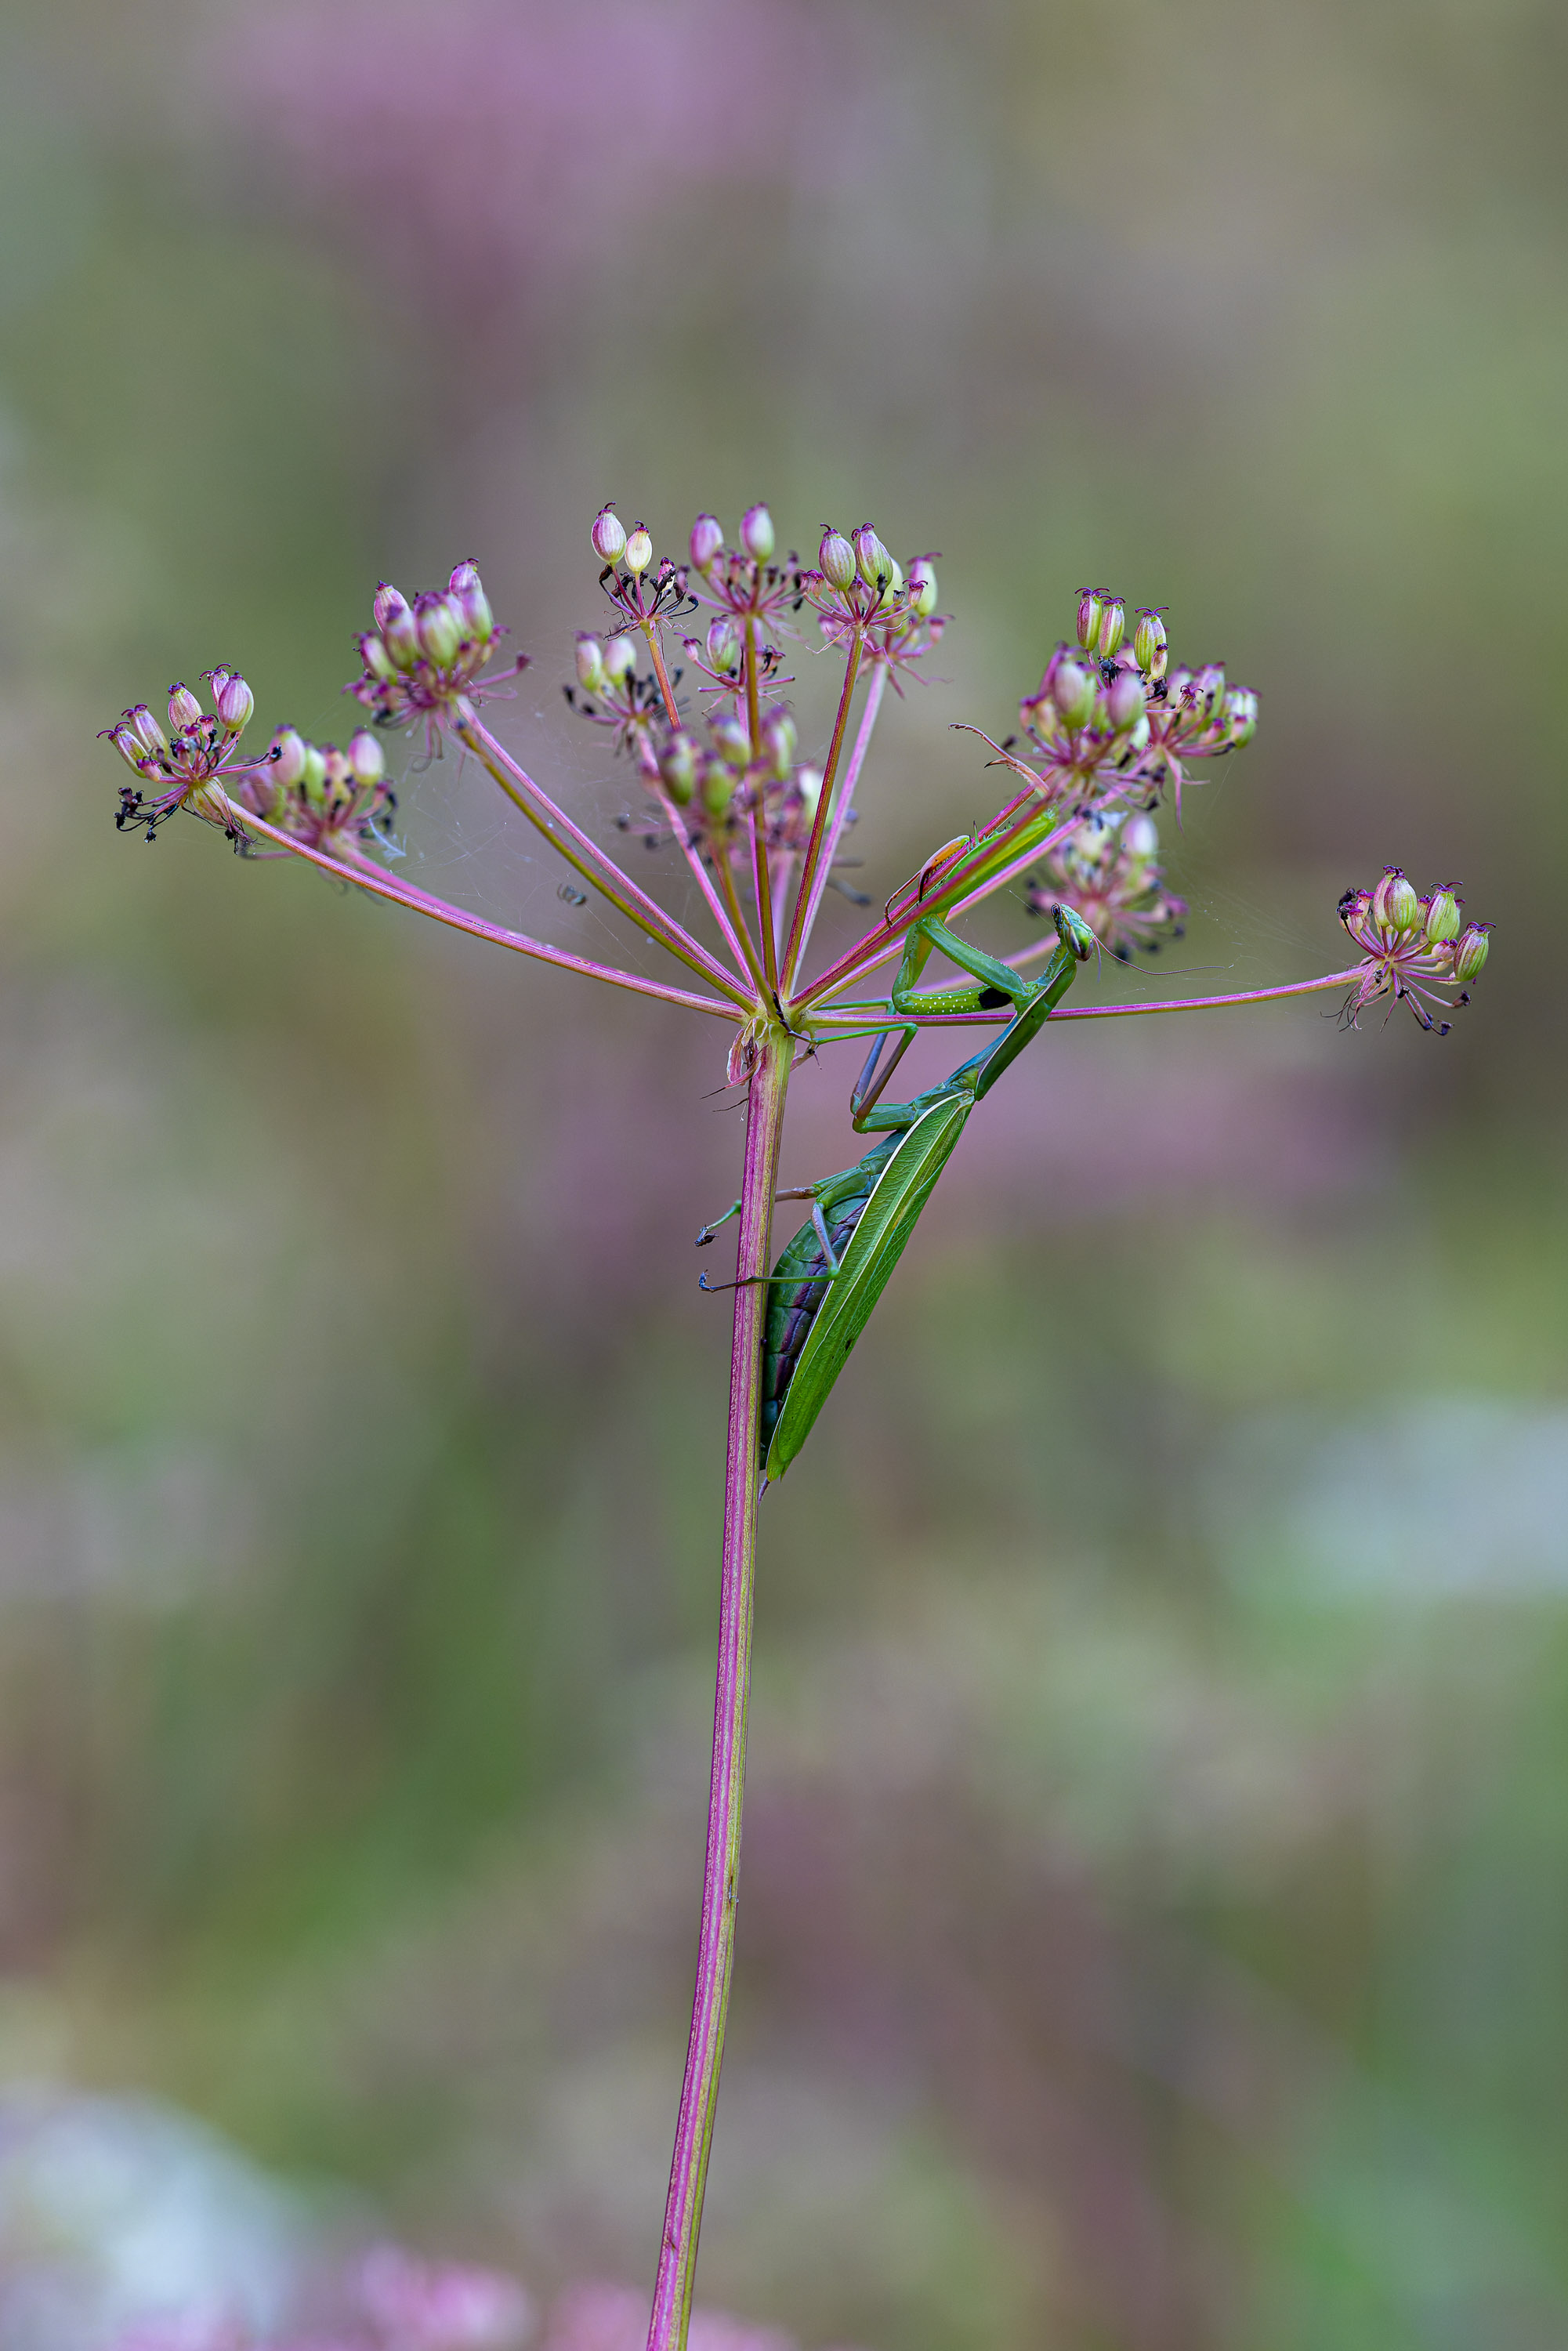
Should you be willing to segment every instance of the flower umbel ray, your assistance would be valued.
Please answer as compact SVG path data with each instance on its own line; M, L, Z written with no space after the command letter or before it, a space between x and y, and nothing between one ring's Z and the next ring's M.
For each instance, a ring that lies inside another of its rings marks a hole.
M1405 1001L1425 1029L1440 1033L1488 957L1488 926L1465 923L1455 890L1418 894L1397 867L1342 902L1340 916L1362 959L1350 967L1274 987L1154 1003L1065 1005L1061 991L1096 944L1124 962L1179 935L1185 908L1164 881L1157 818L1197 781L1191 765L1242 749L1258 726L1257 698L1216 664L1173 667L1160 610L1135 614L1106 590L1080 590L1072 632L1052 649L1010 735L975 732L1008 775L1010 794L988 820L944 841L883 901L850 883L842 857L888 685L901 695L944 632L933 556L894 557L872 524L822 529L813 561L781 550L768 507L750 507L730 545L716 517L699 515L681 552L660 555L643 524L623 525L612 501L594 516L568 705L627 761L641 803L617 828L682 861L701 930L679 920L517 759L480 713L526 660L492 666L500 632L476 565L459 562L444 588L409 597L382 582L348 691L368 717L341 749L281 726L262 752L240 750L253 695L234 669L210 671L212 709L182 684L170 691L168 732L142 703L105 731L135 778L122 788L116 822L153 841L182 810L219 831L248 859L289 857L477 939L728 1024L727 1077L747 1092L733 1304L714 1748L692 2024L648 2335L649 2351L681 2351L686 2341L733 1960L755 1569L763 1357L781 1134L791 1067L821 1039L876 1035L866 1086L888 1029L1019 1021L985 1066L1022 1050L1042 1021L1218 1008L1347 987L1346 1022L1380 998ZM475 758L562 862L564 897L597 896L680 967L679 984L595 960L467 913L387 870L396 810L384 745L396 733ZM841 667L831 726L805 753L789 699L790 649L811 629ZM1046 936L1002 959L980 956L946 924L1014 883ZM831 887L868 911L862 935L811 975L813 927ZM917 987L926 956L942 947L982 985ZM863 1099L865 1116L892 1126L912 1105L878 1106L880 1088ZM1018 975L1053 948L1052 977L1037 988ZM887 996L847 996L896 960Z

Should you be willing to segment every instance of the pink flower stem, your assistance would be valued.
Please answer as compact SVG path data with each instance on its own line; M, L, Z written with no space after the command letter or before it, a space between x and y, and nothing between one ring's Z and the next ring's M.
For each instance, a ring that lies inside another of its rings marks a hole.
M815 818L805 855L789 934L780 963L780 982L785 992L791 990L804 947L803 930L829 817L838 768L862 648L862 639L858 628L852 638Z
M802 925L798 961L804 957L845 826L852 810L853 797L879 712L888 674L884 665L879 663L872 678L861 722L841 789L831 818L823 851L811 886L811 893Z
M649 780L674 836L685 853L689 868L739 969L750 970L749 959L714 883L703 856L700 844L657 777Z
M699 1947L691 2025L647 2351L685 2351L704 2194L716 2109L734 1951L753 1608L759 1445L760 1359L768 1290L756 1281L735 1291L713 1752ZM777 1025L766 1035L749 1088L737 1273L741 1281L769 1270L772 1209L793 1039Z
M734 1006L583 958L461 910L412 885L397 882L371 862L329 856L283 833L210 785L207 797L220 800L236 831L261 836L277 844L277 852L300 857L333 878L428 916L465 934L637 993L735 1021L741 1017Z
M738 1004L750 1008L750 996L738 980L630 879L550 799L505 750L466 705L449 722L450 729L573 868L648 935Z
M1309 980L1255 990L1198 998L1176 998L1145 1003L1056 1007L1048 1017L1051 1024L1066 1020L1141 1015L1221 1008L1294 997L1355 983L1364 967L1359 966ZM862 1006L842 1005L812 1019L812 1031L821 1037L858 1035L908 1019L925 1029L1000 1024L1014 1017L1010 1008L964 1013L897 1015L885 1003ZM1022 958L1008 958L1016 967Z

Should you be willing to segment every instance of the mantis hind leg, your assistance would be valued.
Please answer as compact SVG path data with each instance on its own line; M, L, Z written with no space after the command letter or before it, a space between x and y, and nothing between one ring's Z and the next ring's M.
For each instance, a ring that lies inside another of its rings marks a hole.
M710 1244L724 1225L739 1215L743 1204L738 1197L722 1215L702 1228L696 1238L695 1246L701 1247ZM813 1186L780 1188L774 1193L774 1200L799 1199L817 1199L817 1187Z

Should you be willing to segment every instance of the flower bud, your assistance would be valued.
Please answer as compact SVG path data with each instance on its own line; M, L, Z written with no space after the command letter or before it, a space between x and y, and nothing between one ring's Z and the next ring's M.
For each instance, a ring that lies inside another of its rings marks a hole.
M1454 948L1454 972L1457 979L1467 984L1479 976L1488 958L1490 925L1472 924L1459 936Z
M845 590L852 585L857 574L856 550L848 538L830 526L824 530L819 550L819 567L829 583L837 590Z
M382 582L373 601L373 615L391 660L400 671L409 671L414 666L419 657L419 639L413 611L396 588Z
M685 806L693 798L698 772L699 753L697 746L690 736L683 732L674 736L664 748L659 759L659 772L669 796L677 805Z
M1132 727L1145 713L1145 687L1141 674L1135 669L1119 668L1105 693L1106 712L1113 730L1119 734Z
M761 729L762 748L776 778L781 782L788 779L798 746L798 731L792 716L787 709L780 707L768 714Z
M1151 816L1140 811L1129 816L1123 826L1121 838L1124 853L1132 861L1139 864L1147 863L1158 854L1158 830Z
M622 559L627 569L636 576L645 570L652 559L653 548L651 535L642 523L636 523L626 538Z
M281 789L293 789L305 776L308 761L308 748L305 740L295 727L285 726L276 730L271 746L272 756L269 771L272 780Z
M148 756L129 726L122 724L100 732L100 739L108 739L121 758L139 774L145 773L144 763Z
M908 573L909 603L911 611L919 618L927 618L935 608L937 596L937 581L933 564L929 557L920 557L912 561Z
M865 583L873 590L880 590L891 580L893 561L872 525L868 523L858 528L852 536L859 571Z
M745 769L751 759L751 747L749 732L745 723L732 715L715 718L710 725L710 735L715 750L722 760L737 772Z
M619 684L634 672L636 654L634 643L629 635L622 633L610 640L603 649L603 664L605 674L613 683Z
M597 516L591 532L591 545L603 564L612 566L619 562L627 546L627 538L624 528L614 513L612 505L607 504Z
M799 771L796 780L802 813L808 825L813 821L821 797L823 777L821 769L811 767L803 767Z
M132 735L145 753L158 758L168 750L167 739L160 724L147 705L140 705L127 709L124 716Z
M1097 681L1093 673L1077 661L1067 657L1057 665L1051 689L1056 706L1063 720L1070 727L1079 728L1086 725L1093 713L1098 691Z
M1207 664L1196 673L1192 681L1195 704L1207 716L1212 716L1223 709L1226 688L1226 675L1222 664Z
M775 544L774 522L767 507L759 503L747 509L742 519L739 535L744 552L757 562L766 562L773 554Z
M1459 936L1462 926L1461 901L1452 886L1445 885L1434 890L1427 908L1425 934L1428 945L1437 946L1452 942Z
M605 675L603 649L597 638L586 633L580 633L576 642L574 659L578 684L585 692L593 693L601 689Z
M1168 660L1166 633L1162 615L1156 608L1145 608L1139 611L1133 642L1134 656L1140 667L1152 681L1157 682L1165 674Z
M733 622L727 615L719 614L710 622L706 634L706 653L708 664L716 674L727 674L736 666L739 653L739 636Z
M170 728L177 734L198 723L204 716L199 698L182 683L170 687L168 712Z
M1230 687L1224 696L1223 712L1228 743L1235 747L1243 747L1256 735L1258 721L1258 699L1254 691L1242 687Z
M723 549L724 540L722 528L716 517L705 512L698 516L693 525L690 536L690 557L694 568L706 576Z
M1101 624L1103 614L1103 601L1102 592L1090 588L1080 590L1076 626L1079 644L1085 649L1092 651L1097 649Z
M1115 653L1121 644L1124 632L1125 610L1124 601L1119 597L1106 596L1103 605L1097 638L1098 652L1103 658L1108 659Z
M1412 932L1421 925L1422 911L1418 895L1400 868L1385 868L1385 873L1374 891L1372 900L1372 917L1380 927L1396 934Z
M493 635L495 629L494 616L476 566L471 559L466 559L455 568L449 579L449 594L455 598L463 616L465 634L483 643Z
M216 695L217 714L226 731L237 735L247 725L254 711L254 695L242 676L234 674L227 677Z
M304 759L300 780L300 789L308 804L319 810L324 804L327 765L325 754L319 747L306 740L303 745Z
M708 766L703 779L702 797L705 808L711 818L719 819L727 813L734 797L735 778L731 770L721 761L715 761Z
M357 641L362 663L368 674L379 682L387 682L398 674L380 632L369 632L361 634Z
M386 767L385 754L382 742L371 729L361 728L352 736L347 747L346 759L350 776L358 786L375 786L384 778Z

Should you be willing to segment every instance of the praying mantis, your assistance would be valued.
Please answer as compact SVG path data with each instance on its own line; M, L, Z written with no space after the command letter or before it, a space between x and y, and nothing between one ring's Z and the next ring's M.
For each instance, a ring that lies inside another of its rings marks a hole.
M763 1338L760 1417L765 1483L780 1479L800 1451L894 1270L976 1104L1039 1031L1094 947L1093 933L1077 914L1060 905L1053 913L1060 943L1037 981L1024 980L1013 968L962 940L934 915L912 927L890 996L890 1008L906 1019L901 1040L877 1074L892 1025L879 1030L850 1099L853 1130L883 1136L856 1165L775 1196L811 1200L810 1217L782 1251L766 1282L771 1287ZM924 1018L993 1008L1010 1001L1015 1015L998 1037L939 1083L904 1102L884 1103L881 1095ZM915 985L933 950L940 948L974 984L915 995ZM696 1237L703 1247L741 1207L738 1200Z

